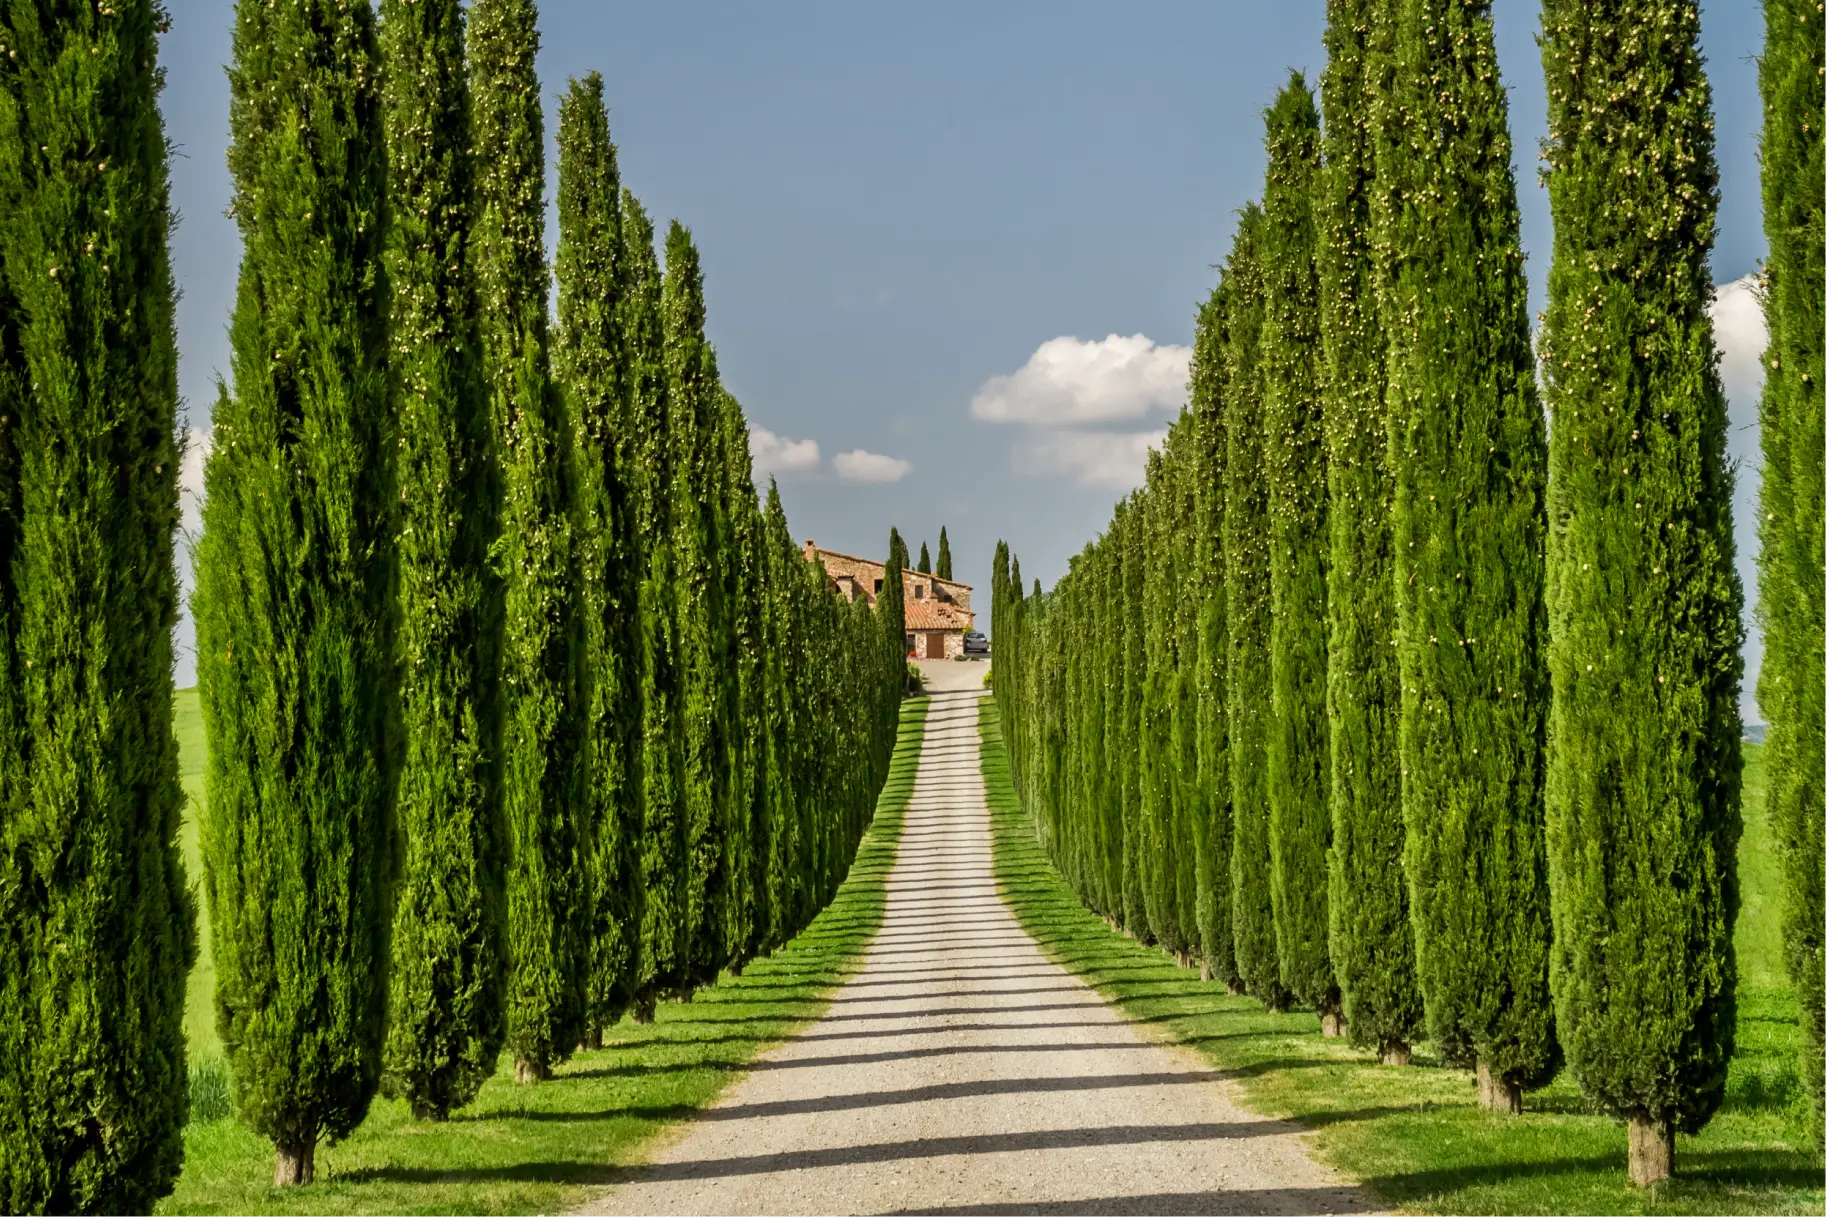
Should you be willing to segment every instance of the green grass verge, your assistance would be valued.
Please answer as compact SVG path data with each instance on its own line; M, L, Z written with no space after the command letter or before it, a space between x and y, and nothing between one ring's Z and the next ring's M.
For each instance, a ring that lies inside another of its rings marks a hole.
M508 1061L471 1106L440 1125L414 1121L400 1102L377 1099L365 1124L343 1144L318 1149L316 1183L308 1188L272 1189L272 1145L230 1119L192 1123L186 1134L186 1164L175 1193L159 1206L160 1213L536 1213L572 1209L642 1160L643 1147L655 1133L706 1105L766 1047L821 1013L827 993L854 964L881 921L885 885L912 789L929 701L904 702L893 767L849 874L832 903L791 943L686 1003L663 1003L647 1027L624 1022L606 1032L602 1050L579 1053L538 1087L515 1086ZM188 1015L194 1072L216 1054L206 953L192 977ZM194 690L180 693L179 727L193 814L202 793L192 782L201 767ZM200 875L193 825L186 820L186 862Z
M1499 1117L1477 1109L1470 1074L1440 1067L1422 1044L1410 1069L1382 1067L1344 1043L1322 1039L1313 1013L1270 1014L1249 997L1233 997L1086 910L1048 861L1012 788L995 702L982 704L983 763L1000 886L1020 920L1053 958L1083 977L1130 1017L1194 1048L1215 1067L1237 1078L1255 1111L1303 1123L1319 1156L1361 1180L1383 1203L1415 1211L1479 1213L1820 1213L1826 1203L1820 1158L1812 1151L1798 1062L1806 1047L1779 955L1779 873L1763 806L1760 748L1749 748L1740 865L1744 905L1736 936L1740 965L1738 1041L1725 1105L1701 1134L1678 1141L1676 1180L1646 1193L1628 1185L1623 1124L1589 1110L1569 1075L1528 1097L1528 1115Z

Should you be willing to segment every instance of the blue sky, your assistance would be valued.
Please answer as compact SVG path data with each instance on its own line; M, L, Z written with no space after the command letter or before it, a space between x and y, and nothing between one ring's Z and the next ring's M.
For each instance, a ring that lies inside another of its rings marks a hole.
M624 178L658 218L676 216L692 227L702 250L719 365L775 464L794 533L847 552L880 553L893 523L915 549L948 525L960 578L984 586L998 535L1021 554L1024 575L1052 582L1133 481L1145 443L1184 398L1174 376L1242 204L1259 194L1263 161L1260 112L1293 68L1316 84L1322 66L1322 0L1264 3L619 4L550 0L541 8L548 139L567 76L602 71ZM170 78L161 104L180 157L173 166L182 387L191 426L205 431L215 376L227 368L225 329L240 249L224 210L230 0L171 0L174 28L161 47ZM1714 276L1723 285L1751 271L1764 253L1756 162L1758 5L1737 0L1703 5L1703 34L1715 91L1722 199ZM1534 169L1545 114L1533 2L1496 0L1499 57L1508 88L1534 309L1540 309L1552 224ZM1756 310L1727 291L1721 318L1736 425L1754 422ZM1753 451L1754 432L1736 430L1733 447Z

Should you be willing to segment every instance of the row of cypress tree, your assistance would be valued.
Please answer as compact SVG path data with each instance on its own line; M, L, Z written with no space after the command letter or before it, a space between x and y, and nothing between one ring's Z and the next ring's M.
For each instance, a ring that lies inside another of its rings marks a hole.
M195 567L199 690L209 750L201 830L221 1029L241 1119L275 1141L277 1183L308 1182L316 1143L350 1133L382 1087L431 1120L466 1105L508 1049L528 1082L632 1009L636 1018L787 940L831 898L866 825L893 746L902 676L902 624L843 601L792 543L777 493L757 499L741 407L722 385L705 331L704 277L688 230L671 225L662 272L649 219L620 181L599 77L571 81L561 101L557 325L549 325L536 12L528 0L381 0L246 0L235 11L230 163L244 254L231 326L231 379L219 389ZM187 1106L183 1008L196 922L176 841L181 804L171 690L179 458L166 147L158 113L157 0L100 6L0 5L0 993L0 1210L146 1212L177 1178Z
M1217 287L1199 311L1187 406L1148 461L1145 481L1050 591L1022 589L1017 559L998 546L992 592L1004 713L1017 785L1053 858L1090 907L1279 1011L1296 1002L1394 1065L1424 1036L1446 1062L1474 1068L1483 1104L1505 1112L1568 1066L1592 1102L1628 1122L1631 1178L1645 1184L1671 1174L1675 1132L1696 1132L1719 1106L1734 1035L1742 594L1735 574L1725 408L1707 305L1717 196L1710 95L1698 47L1698 5L1682 0L1545 0L1541 44L1550 101L1546 167L1556 233L1536 383L1506 111L1487 4L1471 0L1330 0L1322 108L1297 73L1267 109L1265 191L1243 212ZM1819 1058L1821 735L1820 33L1817 11L1770 3L1765 174L1771 241L1762 564L1772 811L1788 852L1790 953Z

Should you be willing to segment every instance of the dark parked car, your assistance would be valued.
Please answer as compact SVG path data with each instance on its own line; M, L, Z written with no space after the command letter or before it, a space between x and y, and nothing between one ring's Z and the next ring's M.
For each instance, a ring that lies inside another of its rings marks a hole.
M991 653L989 639L982 633L975 631L967 631L963 637L963 653L966 658L974 656L987 656Z

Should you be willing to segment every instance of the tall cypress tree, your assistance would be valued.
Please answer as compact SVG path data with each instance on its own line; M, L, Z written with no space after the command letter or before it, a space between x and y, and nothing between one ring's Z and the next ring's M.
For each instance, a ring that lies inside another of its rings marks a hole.
M1141 666L1137 674L1140 705L1138 717L1139 747L1131 763L1138 772L1139 811L1143 834L1142 882L1149 935L1185 963L1186 942L1180 936L1173 831L1176 816L1172 705L1175 664L1172 631L1175 598L1182 593L1173 559L1171 502L1165 486L1165 464L1160 448L1147 452L1145 484L1140 499L1143 550L1149 555L1141 598Z
M938 551L935 572L938 578L949 581L953 579L952 557L945 528L941 526Z
M897 528L891 528L888 559L884 572L883 584L877 599L877 617L887 655L896 673L903 669L907 650L906 641L904 590L902 574L907 561L907 550ZM1018 572L1018 560L1014 566Z
M182 1163L187 1094L183 1020L185 975L194 955L193 916L176 842L181 804L170 679L177 592L172 540L177 521L176 366L165 140L159 115L156 31L164 13L148 0L104 10L16 5L0 10L0 639L0 1111L0 1208L10 1212L145 1211L170 1190Z
M233 390L222 389L215 409L194 594L200 700L209 747L201 831L211 919L218 1019L243 1120L276 1143L275 1184L309 1183L318 1138L341 1139L362 1121L382 1072L391 926L396 705L393 438L387 424L384 127L374 23L367 3L271 5L237 4L231 87L233 210L245 244L230 334Z
M1282 985L1319 1011L1326 1035L1339 1035L1339 991L1328 956L1327 853L1331 842L1326 708L1326 490L1314 204L1319 183L1319 120L1311 92L1296 72L1266 114L1268 165L1262 212L1260 262L1266 297L1260 337L1271 612L1270 649L1272 715L1267 740L1271 893Z
M1391 448L1396 458L1394 533L1403 707L1401 743L1407 872L1420 978L1432 1038L1450 1060L1475 1059L1481 1099L1494 1109L1519 1110L1521 1089L1543 1083L1558 1065L1547 979L1550 929L1543 824L1544 733L1548 691L1544 657L1545 433L1535 388L1505 94L1500 83L1487 0L1400 0L1390 92L1378 100L1375 210L1384 332L1390 336L1388 403Z
M500 475L480 360L475 297L466 255L473 196L463 18L459 0L384 0L382 22L391 224L386 256L391 295L391 370L400 495L396 545L400 602L400 716L403 741L397 813L402 853L397 891L385 1085L422 1117L437 1119L468 1103L495 1068L505 1034L503 884L506 848L498 764L501 738L500 675L503 587L489 556L499 532Z
M1816 1143L1821 1129L1823 1039L1822 980L1826 825L1826 695L1818 676L1826 667L1826 599L1819 573L1826 560L1826 468L1826 365L1821 336L1826 329L1826 169L1821 22L1817 4L1804 0L1765 0L1766 36L1759 74L1764 116L1761 144L1764 225L1769 244L1764 305L1769 334L1760 412L1762 455L1758 612L1766 644L1756 695L1768 723L1765 757L1768 810L1783 856L1785 888L1783 923L1787 960L1812 1046L1804 1067L1815 1106Z
M687 229L674 220L668 230L662 310L673 476L671 533L676 565L684 757L683 794L690 868L686 913L690 944L690 984L712 984L729 955L725 904L730 882L728 835L729 729L724 700L726 608L723 581L723 478L716 441L719 383L714 354L704 334L706 314L700 258Z
M729 968L738 975L749 956L755 922L756 860L753 848L758 818L764 814L756 805L758 788L753 762L760 750L759 575L758 535L760 523L745 415L736 397L720 387L716 395L714 420L721 485L715 490L723 506L724 542L721 566L726 614L722 638L722 688L728 744L726 795L727 848L730 855L724 916ZM860 770L866 790L873 791L876 773L866 764Z
M635 998L635 1018L648 1021L659 994L684 989L690 925L687 919L688 854L684 805L681 662L678 635L678 591L673 541L675 459L672 443L661 306L662 283L651 224L639 201L624 189L621 224L624 280L620 325L627 361L626 429L631 450L627 477L634 539L640 680L640 765L643 813L640 871L645 900L641 917L639 986Z
M1341 990L1347 1030L1353 1044L1378 1050L1384 1064L1406 1064L1412 1042L1424 1032L1424 1010L1417 981L1406 881L1399 861L1404 848L1398 727L1401 703L1391 526L1394 486L1384 411L1386 345L1375 295L1370 206L1374 180L1374 101L1385 90L1389 31L1383 0L1329 0L1323 85L1325 167L1319 193L1320 313L1323 342L1329 526L1327 691L1332 832L1329 899L1331 961Z
M1194 478L1196 487L1192 523L1194 534L1193 577L1196 583L1198 611L1194 683L1197 710L1196 795L1199 811L1195 822L1196 910L1204 974L1234 989L1239 985L1232 931L1231 866L1232 822L1230 741L1227 699L1229 643L1223 537L1228 446L1225 413L1225 347L1228 336L1229 288L1221 282L1199 311L1189 382L1189 408L1195 423Z
M507 1044L515 1054L517 1081L536 1082L578 1045L585 1032L590 961L588 687L583 611L573 525L576 497L572 428L564 396L550 376L547 346L547 274L544 252L543 120L534 61L539 43L532 0L473 0L469 11L468 52L474 115L474 154L482 168L472 252L484 317L483 337L491 416L500 436L504 500L499 560L506 579L503 774L512 853L506 883L509 959Z
M1697 1132L1721 1102L1735 1027L1736 844L1740 832L1740 588L1735 572L1724 400L1707 309L1713 294L1707 262L1718 203L1710 92L1699 51L1696 0L1546 0L1541 44L1549 96L1548 183L1555 224L1542 355L1552 425L1549 560L1552 697L1547 803L1557 1025L1570 1067L1589 1100L1629 1122L1631 1181L1652 1184L1672 1174L1674 1131Z
M932 574L932 563L927 545L922 541L919 559L916 569L922 574Z
M1259 261L1264 223L1260 209L1251 203L1243 213L1223 274L1228 302L1224 408L1226 441L1223 523L1226 611L1229 642L1227 696L1233 832L1231 863L1232 930L1237 970L1246 990L1273 1010L1286 1009L1290 995L1282 982L1273 923L1267 768L1272 690L1270 603L1261 591L1269 580L1269 504L1266 486L1260 339L1266 307L1266 280Z
M601 1029L617 1020L632 1003L639 981L639 937L643 899L639 856L642 828L638 627L636 552L628 471L637 457L628 420L628 361L621 330L622 280L621 188L599 73L571 80L560 104L557 275L557 376L569 398L576 469L579 573L590 680L587 725L591 765L589 775L591 955L586 1043L599 1042Z

